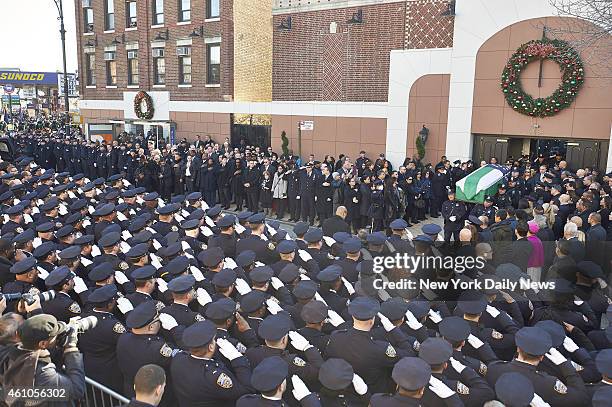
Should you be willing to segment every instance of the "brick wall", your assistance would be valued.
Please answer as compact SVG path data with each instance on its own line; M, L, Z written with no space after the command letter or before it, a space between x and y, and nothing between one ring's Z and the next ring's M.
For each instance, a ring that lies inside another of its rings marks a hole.
M406 6L404 1L360 7L343 8L275 15L273 21L274 34L273 55L273 100L280 101L286 100L387 101L389 66L389 54L392 49L403 49L405 40L405 14ZM363 13L363 24L347 24L347 22L360 8ZM292 18L292 30L280 30L278 27L290 14ZM330 25L334 21L337 25L336 33L330 33Z
M444 12L448 10L449 1L443 0L407 0L406 23L406 38L405 49L441 48L452 47L453 43L454 17L440 15Z
M81 75L81 98L86 99L123 99L122 93L127 90L127 52L124 44L118 44L116 53L117 69L117 89L106 88L106 65L104 59L104 47L109 45L116 36L119 41L124 33L126 42L139 42L138 60L139 59L140 90L153 90L153 71L151 55L151 42L159 33L169 29L169 38L165 41L166 83L165 88L156 88L170 91L172 100L192 100L223 101L225 95L233 95L233 41L232 0L220 0L220 21L205 22L206 0L191 0L191 24L178 25L177 0L164 0L165 25L159 28L151 28L151 0L137 2L138 30L126 31L125 1L115 0L115 33L104 33L104 2L96 0L93 4L94 12L94 36L83 35L83 11L80 0L76 2L77 39L79 68ZM221 87L206 87L206 51L205 40L201 37L193 38L192 47L192 88L178 88L178 58L176 54L176 39L187 39L194 29L198 29L203 25L204 37L221 37ZM95 89L88 89L85 85L85 56L83 48L87 41L97 39L96 52L96 74L97 85Z
M189 141L195 141L198 135L204 136L209 135L217 142L222 144L226 137L230 137L230 114L221 113L199 112L170 112L170 120L174 121L177 125L176 132L176 140L181 140L185 138Z

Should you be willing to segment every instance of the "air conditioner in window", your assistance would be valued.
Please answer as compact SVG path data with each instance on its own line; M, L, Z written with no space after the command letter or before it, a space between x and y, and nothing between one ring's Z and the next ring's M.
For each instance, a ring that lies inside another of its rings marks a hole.
M130 24L130 28L134 28L137 27L137 21L131 21Z
M128 51L127 53L128 59L137 59L138 55L138 52L136 51Z
M82 0L82 7L85 8L91 8L92 6L92 0Z
M160 57L164 57L164 49L162 48L153 48L152 51L152 56L155 58Z
M86 27L86 32L93 32L94 30L94 25L92 24L87 24Z
M189 56L191 53L191 47L177 47L177 56Z
M116 59L116 53L114 52L105 52L104 55L104 60L107 61L112 61Z

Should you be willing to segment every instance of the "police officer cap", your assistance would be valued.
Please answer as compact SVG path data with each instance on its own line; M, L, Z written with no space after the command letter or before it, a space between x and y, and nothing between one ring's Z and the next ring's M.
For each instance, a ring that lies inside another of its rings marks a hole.
M145 243L140 243L131 247L125 254L127 258L131 258L134 259L139 258L145 256L148 252L148 245Z
M141 303L128 313L127 317L125 321L127 327L131 329L136 328L141 328L146 325L152 323L157 317L157 310L155 301L146 301Z
M219 215L220 214L222 209L220 205L216 205L211 208L209 208L206 212L207 216L213 218Z
M278 275L278 277L284 284L288 284L292 282L299 277L300 272L298 266L292 263L289 263L283 267Z
M207 319L208 318L216 320L225 320L231 318L235 314L236 310L236 303L230 298L223 298L211 303L210 303L206 309L205 315Z
M85 245L90 244L94 242L95 236L93 235L82 235L74 240L74 244L79 245Z
M168 283L168 288L171 292L176 293L185 293L191 290L195 284L196 280L192 275L184 275L175 278Z
M51 271L45 280L45 285L48 287L52 287L63 283L71 279L74 275L67 266L63 266L56 268L52 271Z
M10 273L19 275L31 271L35 267L37 262L35 257L27 257L17 262L10 268Z
M342 270L341 266L337 265L330 265L325 268L318 273L317 278L319 281L326 282L332 282L340 278L342 274Z
M187 220L191 220L195 219L199 221L200 220L205 217L205 212L200 208L196 208L198 209L193 210L189 216L188 215Z
M325 320L328 316L328 308L326 304L320 301L313 300L304 305L300 313L303 321L307 323L319 323Z
M228 228L226 227L234 226L236 218L232 215L225 215L216 222L217 226L218 226L222 228Z
M266 358L253 369L253 373L251 377L251 383L254 388L260 392L270 392L277 388L288 376L288 363L279 356L273 356Z
M75 259L81 255L81 247L77 245L73 246L70 246L66 248L59 253L59 258L62 259Z
M129 209L129 205L126 203L125 202L118 204L116 207L116 211L119 212L123 212Z
M180 209L180 205L176 204L169 204L157 209L157 212L161 215L168 215L176 212Z
M181 243L180 242L176 242L174 243L169 245L165 247L160 248L157 252L159 256L169 258L176 256L182 249Z
M274 272L272 268L268 266L260 266L254 268L249 274L251 281L258 283L265 283L269 281L274 276Z
M494 200L492 196L488 195L486 195L484 199L484 201L486 201L492 203L494 202Z
M386 238L384 232L376 232L369 234L366 239L368 243L380 246L385 244Z
M143 200L146 201L154 201L158 199L159 198L159 194L156 192L152 192L145 195L144 194Z
M54 209L58 206L58 203L56 199L52 198L51 199L39 207L42 212L48 212ZM2 200L1 197L0 200Z
M131 273L131 277L135 280L147 280L153 278L157 271L154 266L150 265L146 265L144 266L136 269Z
M137 194L135 189L130 189L122 192L121 195L124 198L132 198L136 196Z
M294 241L290 240L283 240L276 246L276 250L280 253L283 254L287 254L292 253L297 249L297 245Z
M402 319L408 309L408 303L401 298L395 297L396 298L391 298L381 304L380 308L380 312L385 316L391 321L396 321Z
M402 230L408 227L408 226L407 222L403 219L399 218L401 219L396 219L391 222L390 224L390 228L396 230Z
M252 290L240 299L240 306L241 310L247 313L251 313L261 308L264 304L266 299L266 294L258 290Z
M184 230L192 230L197 229L200 225L200 224L199 220L193 219L191 220L186 220L182 222L181 227Z
M37 258L42 258L47 256L52 252L56 250L56 244L53 242L45 242L38 246L33 252L33 256Z
M121 239L121 234L117 232L112 232L104 235L100 238L98 242L101 247L111 247L117 244Z
M288 239L286 237L288 233L286 230L279 229L281 230L277 230L277 231L271 238L272 241L278 244L279 243Z
M18 244L22 244L27 242L35 238L36 234L36 232L32 229L29 229L29 228L18 234L13 238L13 242Z
M309 243L315 243L321 241L323 238L323 233L320 229L316 228L312 228L306 232L304 236L304 240Z
M540 328L546 331L550 335L552 342L552 347L558 347L562 345L565 338L566 337L564 329L560 324L554 321L550 320L543 320L536 323L535 326Z
M297 222L293 228L293 232L298 236L303 236L307 232L309 228L309 224L306 222Z
M91 281L97 282L105 280L114 274L114 268L110 263L106 262L100 264L95 267L89 272L88 277Z
M90 183L87 183L80 189L84 192L88 192L94 189L95 188L95 184L92 182L88 182Z
M457 305L462 312L468 314L480 314L485 310L487 303L485 296L481 292L473 290L468 291L464 291L459 297Z
M209 267L214 267L218 265L224 258L224 253L221 247L214 247L210 248L204 250L199 253L197 257L200 262L205 266L211 268Z
M260 324L258 329L258 333L261 338L265 340L275 341L279 340L285 336L291 329L291 323L289 317L281 313L274 315L270 315L265 318Z
M343 359L337 358L331 358L327 360L320 366L318 376L319 380L324 387L328 389L337 391L345 389L352 385L354 373L352 366L348 362Z
M119 197L120 193L118 190L114 190L114 189L107 192L104 197L105 200L109 201L117 199Z
M511 263L504 263L497 266L495 273L499 278L503 280L507 280L517 282L522 278L529 279L529 276L521 270L519 266Z
M115 205L112 203L108 203L99 207L94 211L92 215L95 216L106 216L110 214L115 211Z
M477 216L473 215L469 215L468 219L471 224L478 226L482 225L482 221L480 221L480 220Z
M449 342L444 339L431 337L428 338L420 344L418 356L429 364L432 365L439 365L448 361L453 353L453 349Z
M256 254L254 251L250 250L247 250L243 251L239 254L238 255L235 260L236 264L241 267L245 267L250 265L254 263L256 258Z
M76 212L71 214L65 219L65 223L74 227L75 224L83 219L83 215L79 212Z
M341 244L342 244L348 240L351 239L352 235L350 233L344 232L335 232L332 236L333 239L337 242Z
M115 174L111 176L108 179L109 182L115 182L121 179L122 178L121 174Z
M53 316L49 314L41 314L28 318L18 329L18 334L22 341L22 342L30 344L38 344L38 342L49 339L60 334L65 331L67 325L63 322L58 320Z
M109 284L96 289L87 297L87 301L93 304L105 304L112 300L117 294L117 287L113 284Z
M292 292L296 299L300 299L305 300L313 298L317 292L318 286L314 281L310 280L304 280L298 282L294 287Z
M135 190L137 194L142 194L146 192L146 191L145 187L137 187L133 189Z
M278 232L278 231L280 228L280 222L277 220L268 220L267 223L270 227L274 229Z
M429 244L433 244L434 242L432 238L428 235L417 235L413 240L415 241L424 243Z
M67 225L62 227L55 232L55 236L58 238L63 238L67 236L68 236L74 232L74 230L73 226L69 225Z
M51 179L53 175L51 172L48 171L44 173L44 174L40 176L40 180L43 181Z
M572 294L575 292L576 288L575 284L569 281L562 278L558 278L560 279L555 279L551 281L555 283L554 287L553 295L565 295Z
M173 204L180 204L185 201L185 196L183 195L175 195L177 196L173 196L170 201Z
M604 386L595 391L593 395L591 403L592 407L609 407L612 396L612 386Z
M168 262L165 268L170 271L170 274L175 275L181 274L181 273L185 272L190 265L189 259L185 256L177 256Z
M447 339L454 342L458 342L466 340L471 333L471 329L469 323L461 317L455 316L451 316L443 319L438 325L439 331L442 336Z
M142 229L146 226L146 219L145 221L143 217L138 217L131 221L131 222L128 227L128 232L132 233L136 232Z
M510 407L525 407L529 406L534 396L534 388L532 382L525 376L517 372L509 372L501 375L495 383L495 390L497 397L497 399L504 403L505 406Z
M23 211L23 206L19 205L15 205L8 208L3 212L8 215L12 215L21 214Z
M596 357L595 362L596 362L596 366L598 370L601 374L612 378L612 348L608 348L600 351Z
M93 180L94 185L99 186L103 185L105 183L105 179L102 177L100 177Z
M199 348L207 345L215 338L216 332L216 327L213 322L206 320L196 322L183 331L182 341L186 348Z
M577 264L578 271L582 274L592 279L596 279L602 277L603 277L603 272L601 266L592 261L582 261Z
M237 278L237 275L235 271L231 269L225 268L218 272L219 273L214 273L212 280L213 285L224 288L226 288L234 284Z
M380 305L377 301L372 299L368 297L358 297L349 303L348 310L349 314L355 318L355 319L365 321L374 318L380 310Z
M248 220L253 214L253 212L247 211L243 211L238 214L237 217L240 222L244 222Z
M547 331L539 327L522 327L515 335L515 343L518 348L527 353L534 356L541 356L548 352L552 345L552 340Z
M136 245L149 242L153 238L153 234L150 231L146 230L142 230L142 231L134 235L130 240L131 244Z
M362 247L361 241L357 238L350 238L344 242L342 246L343 250L347 253L356 253L360 251Z
M201 192L193 192L189 194L188 194L186 198L189 201L196 201L202 198L202 196Z
M249 217L247 220L250 224L260 224L264 223L265 217L266 216L262 213L256 213Z
M50 222L46 222L41 224L36 227L36 231L39 232L48 232L53 230L54 226L54 224Z
M442 229L439 225L435 224L424 224L421 229L424 234L431 235L437 235Z
M102 230L102 235L104 235L112 233L117 233L121 234L122 232L121 226L117 224L113 223L111 224L110 224Z
M416 391L426 386L430 380L431 374L431 368L429 364L422 359L415 357L404 357L395 364L392 373L392 379L402 388L409 391Z

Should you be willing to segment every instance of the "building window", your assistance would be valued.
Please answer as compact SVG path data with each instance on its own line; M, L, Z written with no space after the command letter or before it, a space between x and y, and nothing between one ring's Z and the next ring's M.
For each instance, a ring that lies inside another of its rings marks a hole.
M91 7L84 7L83 9L84 33L89 33L94 31L94 15L93 8Z
M220 84L220 44L207 44L207 84Z
M209 0L207 1L207 5L206 18L209 19L214 18L218 18L220 14L219 7L219 0Z
M110 86L116 86L117 84L117 70L116 61L114 60L107 60L106 63L107 85Z
M154 79L154 84L161 85L165 84L165 65L164 48L152 48L153 57Z
M95 69L95 54L93 53L86 53L85 56L86 81L86 86L95 86L96 84Z
M113 30L115 29L114 16L114 0L105 0L105 30L108 31Z
M153 0L153 25L159 25L164 24L164 0Z
M129 28L137 27L137 2L135 1L127 1L126 4L126 27Z
M191 10L191 0L178 0L178 21L180 22L184 22L192 20L190 14Z
M138 51L134 50L130 50L132 51L128 51L128 62L127 66L128 70L128 85L139 85L139 68L138 55Z
M177 47L177 54L179 58L179 84L191 84L192 80L191 53L191 47L186 46L184 47Z

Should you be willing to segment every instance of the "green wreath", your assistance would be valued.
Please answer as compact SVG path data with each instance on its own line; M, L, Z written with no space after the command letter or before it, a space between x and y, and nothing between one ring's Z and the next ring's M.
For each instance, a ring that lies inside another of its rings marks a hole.
M501 87L507 102L515 111L529 116L546 117L552 116L571 105L584 81L584 67L577 51L572 48L566 41L545 38L540 40L534 40L526 43L519 47L506 64L501 77ZM523 90L520 81L520 74L523 68L537 58L548 58L558 63L562 72L562 82L552 95L545 98L534 98Z
M154 114L153 100L149 94L143 91L139 91L136 95L134 101L134 110L136 115L139 119L148 120L152 119ZM143 100L146 106L146 110L144 113L142 110L142 104Z

